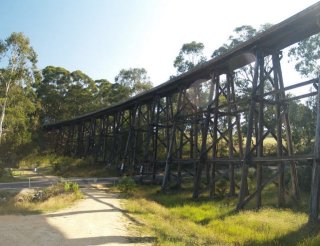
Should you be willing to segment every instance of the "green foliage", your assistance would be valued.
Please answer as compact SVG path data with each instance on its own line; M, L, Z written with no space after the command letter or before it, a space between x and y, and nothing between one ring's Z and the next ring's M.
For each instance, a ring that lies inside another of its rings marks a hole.
M11 182L15 180L11 169L9 168L4 168L3 165L0 165L0 182Z
M132 68L128 69L122 69L119 73L115 78L115 82L127 89L128 97L130 97L138 94L144 91L152 88L152 84L149 77L148 78L147 71L143 68Z
M36 111L39 106L35 99L35 94L32 87L35 83L37 76L36 68L37 56L30 44L29 39L21 33L13 33L5 40L0 40L0 97L0 131L1 157L5 152L10 153L18 146L31 141L31 134L36 130L38 123Z
M28 201L28 199L33 202L45 201L53 197L66 193L73 193L77 195L78 196L82 195L81 194L79 190L79 186L77 183L73 182L60 182L62 183L58 183L46 188L37 190L32 196L27 199Z
M69 192L71 191L76 193L79 192L79 185L75 182L64 182L64 190L65 192Z
M65 182L64 185L64 190L65 192L69 192L71 188L71 183L69 182Z
M136 184L133 178L128 176L123 176L125 177L120 178L118 185L118 189L123 193L130 194L135 190L136 186Z
M228 187L228 182L223 178L219 180L216 183L216 192L218 196L218 197L222 197L226 194Z
M98 93L98 89L96 83L88 76L79 70L72 72L60 67L49 66L42 70L42 81L37 86L37 94L40 101L41 101L42 107L41 117L44 122L52 122L71 118L97 109L98 105L96 98Z
M292 132L292 139L296 150L300 153L309 153L312 148L312 141L315 136L315 123L316 121L314 113L310 107L301 103L295 102L290 102L289 113L289 119L292 126L291 128Z
M40 171L47 174L60 175L66 177L112 177L117 175L116 171L115 169L105 168L103 165L97 164L93 158L89 156L89 157L83 159L79 158L75 158L54 154L44 153L36 150L32 152L32 151L17 162L17 168L33 168L38 167Z
M318 77L320 74L319 60L320 58L320 49L319 45L320 41L320 34L316 34L302 41L298 42L299 43L290 49L288 54L292 61L294 60L296 62L295 67L296 71L297 71L302 75L307 77L311 75L311 76Z
M236 46L242 43L247 41L255 36L260 33L265 31L273 25L269 23L265 24L261 25L259 29L258 30L249 25L244 25L237 27L233 30L233 34L230 35L227 42L225 43L219 48L212 53L212 57L214 58L218 56L222 55Z
M199 42L199 43L192 41L193 42L183 44L183 45L179 53L174 62L174 66L177 70L177 75L184 73L190 70L196 66L197 65L202 63L206 61L206 57L203 54L204 47L203 43Z

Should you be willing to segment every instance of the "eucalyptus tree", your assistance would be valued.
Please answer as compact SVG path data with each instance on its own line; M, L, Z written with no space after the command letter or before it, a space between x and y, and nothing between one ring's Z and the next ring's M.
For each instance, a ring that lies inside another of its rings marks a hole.
M183 44L180 50L178 55L175 59L174 64L174 66L177 70L177 75L179 75L188 71L193 68L197 65L202 63L206 61L206 57L203 54L204 47L203 43L199 42L200 43L193 41L192 42Z
M30 45L30 40L21 33L13 33L6 39L0 41L0 97L0 143L3 143L4 134L9 128L11 122L6 121L6 116L10 102L14 101L17 97L17 95L23 95L25 100L26 94L33 94L32 86L35 80L37 57L36 53ZM27 109L22 109L16 117L22 117L25 121ZM27 103L20 106L32 106ZM16 105L12 105L13 110Z
M45 123L69 119L97 109L100 105L97 99L98 91L97 85L96 85L94 80L79 70L71 72L61 67L48 66L42 70L42 79L40 83L37 87L37 93L42 105L42 121Z
M302 76L309 77L316 77L320 76L320 40L320 34L316 34L302 41L298 42L298 44L294 46L290 49L288 54L291 59L292 60L296 62L295 67L296 71L298 71Z
M119 84L121 88L117 88L120 89L127 90L127 93L128 97L134 96L144 91L152 88L152 84L145 68L131 68L129 69L122 69L119 73L115 78L115 82Z

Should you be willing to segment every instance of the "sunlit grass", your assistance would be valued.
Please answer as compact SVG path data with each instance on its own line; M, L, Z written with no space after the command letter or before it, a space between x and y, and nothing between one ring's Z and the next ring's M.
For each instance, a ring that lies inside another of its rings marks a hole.
M71 191L67 191L56 195L52 194L48 199L33 200L32 198L35 191L31 190L28 190L24 192L10 191L0 191L0 215L11 214L24 214L22 215L31 214L35 214L56 211L70 206L74 204L79 199L83 198L83 194L79 190ZM50 192L47 188L46 193Z
M157 188L153 187L144 186L138 188L133 196L126 202L125 207L128 211L139 218L145 225L139 229L145 233L146 232L157 238L157 244L162 245L320 245L319 227L313 227L307 226L307 213L290 209L279 209L275 207L266 207L259 210L246 210L238 213L234 211L236 202L236 198L228 198L217 201L213 201L206 198L202 198L197 201L190 199L192 192L188 189L176 194L167 194L157 193Z
M75 201L79 199L79 195L78 195L74 193L69 193L71 194L64 194L54 197L50 198L47 200L43 202L36 202L36 203L24 201L24 202L11 201L5 204L1 205L0 206L0 213L1 215L8 214L35 214L56 211L65 208L69 207L74 204Z

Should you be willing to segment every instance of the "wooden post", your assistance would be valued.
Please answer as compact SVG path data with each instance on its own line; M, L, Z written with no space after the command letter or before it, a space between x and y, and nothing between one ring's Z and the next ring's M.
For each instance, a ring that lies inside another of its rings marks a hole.
M142 108L141 104L138 108L137 115L134 121L133 130L132 128L134 135L133 142L133 146L131 146L132 150L131 165L132 174L133 174L135 169L136 163L137 146L137 142L139 137L139 130L141 118L141 106ZM141 143L142 145L144 144L142 143Z
M214 84L212 77L210 81L210 86L208 100L207 112L211 111L210 112L210 118L208 120L208 126L207 135L209 134L210 130L210 123L212 122L211 117L212 110L213 98L214 90L215 82ZM211 173L211 165L207 160L206 163L206 180L208 189L210 187ZM206 151L206 156L207 154L207 148Z
M288 152L288 156L293 156L294 154L293 141L292 142L291 128L289 118L287 105L284 105L284 113L283 111L284 118L284 122L286 131L286 135ZM298 178L296 164L294 161L290 161L291 186L292 194L294 198L298 201L300 200L300 195L298 182ZM284 89L284 85L281 67L279 53L275 56L274 62L275 61L274 67L275 66L278 73L279 84L280 86L280 91L281 99L283 100L286 98Z
M123 171L126 165L130 165L130 150L132 147L132 137L134 134L134 129L136 114L137 107L135 105L129 112L129 129L126 143L121 166L122 171Z
M228 149L228 153L230 161L229 166L229 183L230 181L229 190L229 196L234 196L235 194L235 182L234 167L234 163L231 161L234 157L234 153L233 148L234 150L233 139L233 132L232 121L232 117L231 112L232 114L231 105L232 100L231 91L231 87L233 80L233 74L228 73L227 76L227 98L228 104L227 108L228 112Z
M258 122L258 138L256 139L257 143L257 156L259 157L263 157L263 142L264 122L264 105L263 100L259 101ZM257 163L256 176L257 174L256 185L256 192L257 190L256 199L256 208L260 209L262 202L261 203L262 182L262 165L261 163ZM264 90L264 59L265 58L261 57L260 66L260 72L259 95L260 99L264 99L263 98Z
M242 166L241 184L240 185L239 200L237 205L237 209L242 209L244 205L244 201L246 196L247 196L248 190L248 185L247 181L248 173L248 168L251 161L251 155L250 157L251 148L251 144L254 125L254 121L253 121L256 108L256 103L255 99L257 88L257 84L259 75L260 55L255 56L257 57L255 64L254 71L254 75L252 89L251 99L249 111L248 122L248 128L247 133L245 150L245 154Z
M217 158L217 151L218 131L218 126L219 108L218 110L220 93L219 91L220 85L220 77L218 74L214 74L213 77L213 82L215 85L214 110L214 114L213 121L214 119L213 128L213 137L212 156L213 158ZM215 188L216 178L215 174L216 170L216 163L212 161L211 172L211 177L209 189L209 194L210 198L215 198Z
M157 159L158 147L158 140L159 130L160 104L160 98L158 95L155 99L155 102L154 111L156 111L155 116L155 120L153 123L154 128L153 143L153 161L152 166L153 164L152 171L152 179L154 183L156 180Z
M274 67L274 81L275 91L278 92L275 96L276 106L276 124L277 132L276 130L277 136L277 155L279 158L282 157L282 127L281 110L281 106L279 90L279 80L278 67L276 66L277 62L278 54L273 54L272 56L272 60ZM281 207L285 205L285 196L284 175L284 165L281 161L278 165L279 176L278 181L278 206Z
M178 97L177 110L177 114L172 118L173 124L173 125L170 132L168 137L169 139L169 144L167 154L165 169L165 171L162 184L162 190L164 191L168 189L169 178L171 169L172 161L172 152L175 141L176 135L176 131L177 117L180 110L181 100L182 92L180 89ZM168 110L167 106L166 109L167 110Z
M103 161L106 166L110 166L111 165L110 158L111 153L110 149L109 145L110 146L111 139L109 133L110 135L111 124L110 115L107 115L106 124L105 129L106 127L105 134L103 141Z
M150 162L150 154L149 156L150 150L150 141L153 129L152 123L153 121L154 115L152 107L153 102L149 102L147 105L147 116L145 120L146 120L146 126L147 128L145 140L144 142L143 155L142 169L141 176L141 180L142 182L143 173L144 173L146 168L150 169L149 168Z
M83 143L84 139L83 141L84 129L84 123L85 125L84 121L83 121L78 124L77 145L77 156L79 157L83 156L83 152L84 148L83 144L85 143Z
M193 197L194 199L198 198L200 190L200 187L202 175L202 170L204 165L206 165L207 159L207 138L209 126L209 123L211 119L211 105L209 100L209 104L207 108L207 112L205 113L205 117L202 124L201 130L202 136L200 158L197 170L195 177L194 188ZM213 84L212 82L210 89L209 95L209 99L211 99L213 95Z
M181 159L182 161L183 147L183 142L184 136L183 138L184 131L184 127L182 126L180 126L179 146L178 153L179 160L177 174L177 185L176 183L177 188L179 188L181 187L182 179L182 173L181 175L182 168Z
M317 107L317 113L316 128L315 137L314 158L312 174L311 196L309 220L309 223L314 223L318 222L319 218L318 219L319 213L319 209L320 177L320 79L318 82Z

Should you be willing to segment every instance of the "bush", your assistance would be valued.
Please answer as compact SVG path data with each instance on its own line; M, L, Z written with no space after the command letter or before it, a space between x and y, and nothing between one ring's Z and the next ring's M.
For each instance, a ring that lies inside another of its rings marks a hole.
M13 177L11 168L6 168L0 167L0 177L8 177L12 178Z
M69 182L65 182L64 185L64 190L65 192L69 192L71 188L71 183Z
M64 193L75 193L76 195L80 195L79 189L79 185L77 183L73 182L65 182L63 183L58 183L47 188L38 190L35 192L30 200L34 202L43 201L47 200L52 197L60 195Z
M76 182L72 182L71 184L71 188L74 193L77 193L79 190L79 186Z
M71 191L75 193L77 193L79 190L79 185L75 182L65 182L64 185L64 190L65 192L69 192Z
M131 177L126 176L122 177L119 181L118 187L120 191L120 192L128 194L132 193L136 187L136 184L133 178Z

